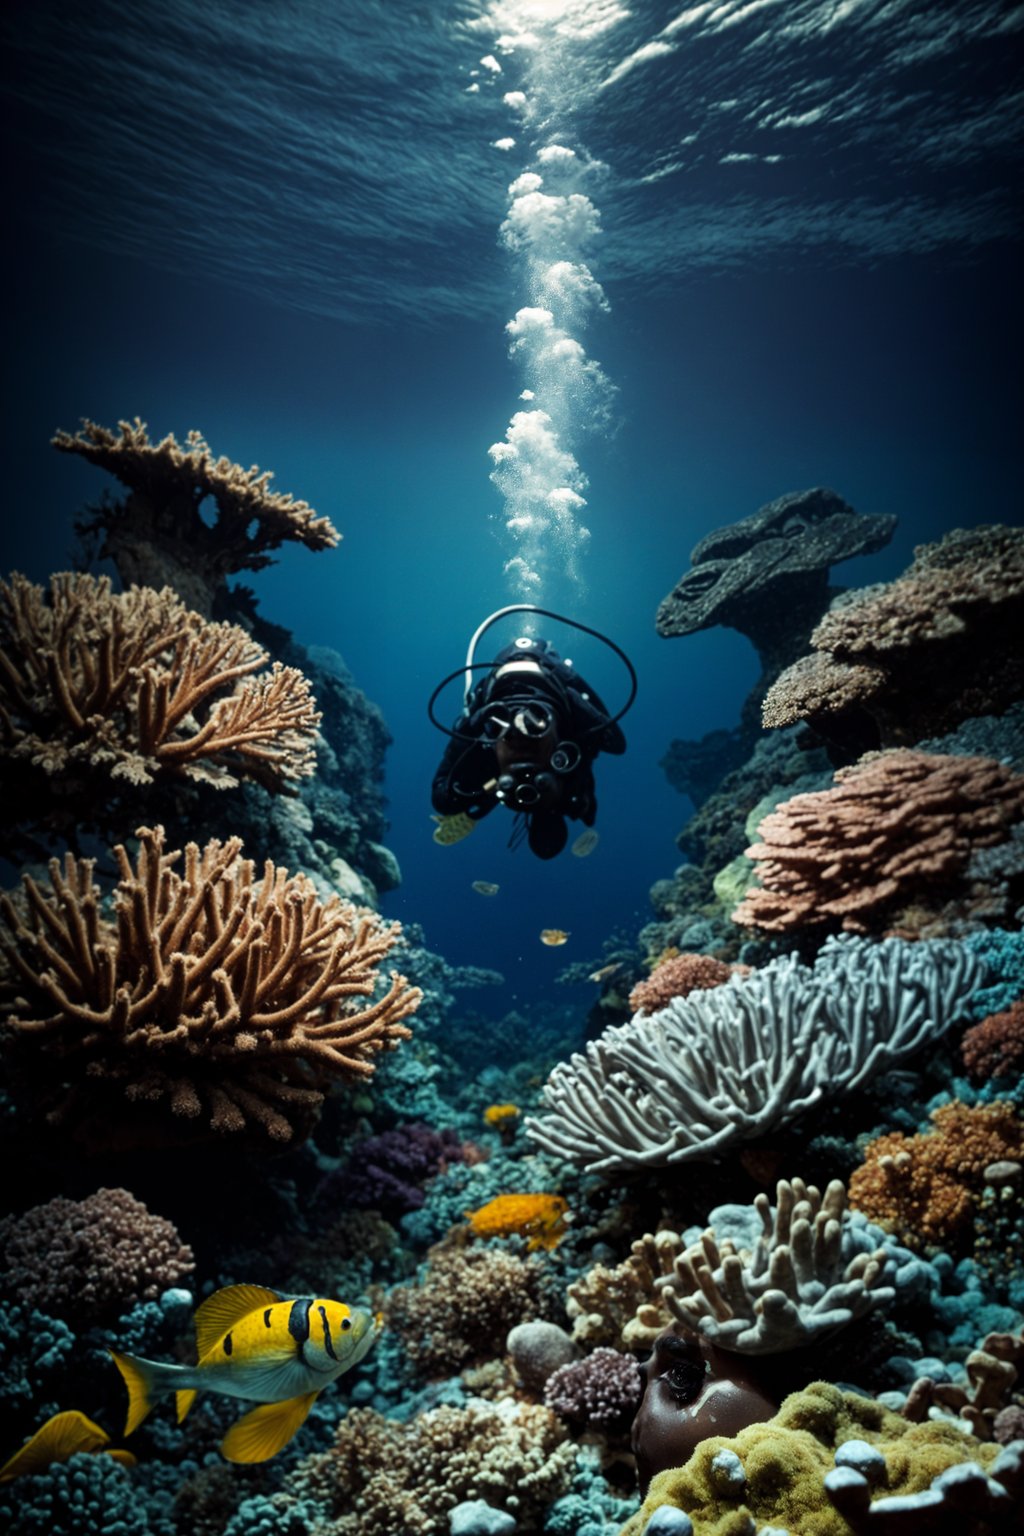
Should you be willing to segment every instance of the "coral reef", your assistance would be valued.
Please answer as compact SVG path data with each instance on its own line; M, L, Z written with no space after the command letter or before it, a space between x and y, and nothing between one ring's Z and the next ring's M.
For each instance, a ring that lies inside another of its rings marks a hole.
M535 1260L525 1260L502 1250L473 1248L465 1251L435 1252L421 1284L394 1289L388 1298L387 1322L395 1328L416 1368L426 1376L448 1376L474 1360L495 1358L503 1353L506 1337L514 1326L541 1316L540 1273Z
M974 889L964 876L974 852L1008 842L1013 828L1024 819L1024 779L993 759L942 756L901 749L875 755L837 773L833 789L790 798L760 822L759 840L745 851L755 863L759 883L732 912L734 922L778 933L829 925L860 933L903 930L937 937L950 930L955 916L983 923L991 880L978 881Z
M1011 1401L1010 1394L1018 1383L1024 1360L1024 1334L989 1333L965 1360L966 1383L938 1381L926 1375L916 1378L900 1411L910 1422L923 1422L942 1413L966 1424L978 1438L1006 1443L1015 1436L1006 1432L1017 1425L1016 1415L1022 1411L1018 1404Z
M358 1142L353 1150L353 1161L344 1169L329 1174L318 1187L317 1202L321 1208L329 1208L341 1202L359 1209L375 1209L387 1215L397 1216L420 1207L424 1200L423 1185L450 1163L462 1160L462 1145L457 1134L451 1129L436 1131L422 1122L412 1122Z
M610 1430L622 1427L630 1421L642 1395L642 1380L636 1359L607 1346L600 1346L583 1359L563 1364L553 1372L544 1385L544 1401L553 1410L571 1423L597 1430Z
M188 1279L194 1270L194 1256L172 1223L153 1213L125 1189L103 1189L81 1201L58 1197L25 1213L0 1219L0 1289L24 1305L35 1306L77 1326L114 1320L139 1301L151 1300Z
M552 1249L558 1245L565 1233L565 1218L569 1203L562 1197L543 1193L500 1194L482 1206L466 1213L471 1230L478 1237L507 1236L517 1234L526 1238L528 1252L539 1248Z
M849 1193L851 1204L908 1240L953 1248L969 1233L976 1195L980 1192L988 1165L1024 1158L1024 1125L1011 1103L999 1102L971 1107L955 1100L932 1111L932 1131L909 1137L897 1130L870 1141L865 1150L865 1161L850 1178Z
M297 668L268 663L268 653L237 625L211 623L188 609L171 590L136 587L114 594L108 578L60 572L51 578L49 593L16 574L0 584L0 719L3 771L8 791L19 794L18 818L59 830L82 820L83 799L95 800L89 819L107 826L130 789L162 779L183 779L225 789L249 778L276 792L315 772L314 735L320 719L307 679Z
M129 492L122 501L105 500L78 519L76 531L104 557L112 558L125 585L171 585L196 610L208 617L228 575L241 570L256 571L273 562L270 552L286 541L296 541L315 551L335 547L340 537L328 518L316 514L307 503L268 488L273 474L253 466L247 470L223 456L215 459L199 431L190 431L183 446L170 433L156 444L150 441L145 423L138 419L119 422L117 433L85 418L77 434L59 431L51 441L60 451L76 454L114 476Z
M1018 999L1008 1010L990 1016L966 1030L961 1041L961 1053L965 1065L975 1081L1006 1076L1018 1076L1024 1067L1024 999Z
M544 1116L527 1120L527 1134L547 1151L603 1174L711 1158L728 1146L792 1119L827 1093L848 1092L946 1031L960 1016L982 969L969 950L954 941L907 942L891 939L877 946L864 939L829 938L811 969L792 954L707 992L696 992L658 1012L609 1029L582 1054L556 1067L543 1092Z
M918 546L912 566L896 581L844 594L811 634L812 653L783 671L764 698L762 720L769 729L805 720L848 759L869 748L913 743L925 736L949 731L971 716L998 714L1024 694L1024 662L1018 641L1024 622L1024 530L996 524L949 532L937 543Z
M684 953L668 957L655 966L650 976L633 987L629 995L629 1006L633 1013L653 1013L665 1007L675 998L681 998L696 990L705 990L720 985L733 974L742 973L745 968L737 968L709 955Z
M333 897L322 903L308 881L267 864L260 879L236 839L185 848L183 872L176 869L181 853L165 851L162 829L141 829L135 863L122 845L114 851L121 871L112 919L104 918L91 860L51 861L49 891L26 875L22 899L0 898L0 913L9 932L0 942L9 980L17 979L4 1047L18 1069L33 1077L51 1121L99 1135L111 1093L147 1110L135 1128L166 1137L172 1128L229 1132L256 1127L278 1143L307 1135L331 1082L371 1074L375 1056L410 1036L404 1021L416 1008L420 993L395 972L384 996L357 1009L352 999L373 995L379 965L397 940L398 928ZM127 1129L123 1100L116 1123ZM155 1104L170 1113L153 1117Z

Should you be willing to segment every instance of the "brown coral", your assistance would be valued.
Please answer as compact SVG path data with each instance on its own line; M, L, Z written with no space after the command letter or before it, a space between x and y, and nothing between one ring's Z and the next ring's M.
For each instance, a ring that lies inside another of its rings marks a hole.
M961 1040L961 1051L964 1063L973 1078L979 1080L1019 1073L1024 1066L1024 997L1013 1003L1008 1010L988 1017L967 1030Z
M194 1268L193 1255L171 1222L153 1214L125 1189L101 1189L81 1202L60 1197L0 1222L0 1284L5 1292L27 1306L83 1326L112 1321L138 1302L152 1300L188 1279Z
M733 974L749 974L749 967L736 967L710 955L695 953L683 953L668 957L656 966L649 977L635 985L629 995L629 1005L633 1012L653 1013L666 1006L675 998L687 996L691 991L710 989L723 983Z
M987 1166L1024 1157L1024 1128L1011 1103L1003 1101L970 1107L955 1099L932 1112L934 1130L909 1137L900 1132L888 1133L867 1144L864 1164L853 1173L848 1187L851 1205L907 1240L948 1247L961 1243L967 1235Z
M107 918L90 859L51 860L49 890L27 876L21 898L0 897L0 915L8 930L0 949L17 991L8 1020L7 1046L42 1094L51 1120L82 1129L110 1115L127 1131L125 1102L147 1109L134 1128L166 1135L172 1122L153 1123L153 1105L169 1111L185 1127L234 1133L255 1125L278 1142L308 1133L331 1082L371 1074L375 1056L411 1034L403 1021L418 1005L421 993L395 971L385 995L358 1008L353 999L372 997L381 965L401 929L334 897L322 903L310 881L267 863L260 878L237 838L186 847L185 853L165 851L163 829L142 829L135 863L122 845L114 849L121 877Z
M763 700L762 719L766 728L806 721L839 746L858 740L860 748L911 743L930 735L945 733L970 716L1001 711L1024 692L1024 657L1018 639L1024 624L1024 529L986 524L973 529L952 531L936 544L918 546L912 566L896 581L845 594L816 627L811 637L813 653L782 672Z
M969 1354L965 1363L969 1383L967 1387L955 1382L937 1382L928 1377L920 1377L913 1383L901 1413L911 1422L924 1422L934 1416L933 1408L968 1422L975 1437L985 1441L1003 1441L1006 1427L1015 1423L1015 1415L1021 1415L1024 1411L1011 1401L1011 1394L1024 1367L1024 1335L992 1332Z
M239 626L209 623L185 607L172 591L135 587L115 595L108 579L63 572L51 577L49 593L17 574L0 583L0 752L6 763L6 778L52 807L54 800L74 801L67 814L80 820L83 798L99 804L128 785L183 778L229 787L246 777L277 791L315 771L315 731L320 719L307 679L299 670L276 663L266 671L267 653Z
M534 1260L524 1260L503 1250L474 1248L463 1251L437 1252L431 1261L422 1284L393 1290L388 1301L387 1320L399 1333L409 1355L422 1373L433 1376L451 1375L469 1362L503 1356L508 1332L519 1323L540 1316L540 1272Z
M105 501L78 520L78 532L98 545L99 556L113 558L124 584L171 586L199 613L210 616L216 595L229 574L241 570L258 570L272 563L269 552L287 541L298 541L314 551L334 547L341 538L327 517L318 516L307 503L268 489L272 475L253 466L247 470L223 456L215 459L200 433L189 431L184 447L170 434L157 443L150 442L145 424L137 417L134 422L120 421L118 433L86 419L77 435L59 431L51 441L59 450L79 455L113 475L130 493L122 502ZM212 517L200 514L204 503L211 503Z
M756 865L760 886L751 889L732 913L735 922L779 933L817 924L863 933L901 929L900 911L915 908L915 932L922 931L921 907L939 922L944 904L953 900L969 920L972 891L966 878L968 862L975 851L1004 843L1024 816L1024 778L992 758L937 755L899 749L873 755L836 774L833 789L795 796L779 806L759 823L760 840L746 850Z

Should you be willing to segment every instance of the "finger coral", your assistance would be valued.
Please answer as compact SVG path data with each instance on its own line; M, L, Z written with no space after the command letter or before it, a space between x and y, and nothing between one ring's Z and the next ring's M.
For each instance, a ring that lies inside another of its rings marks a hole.
M215 459L200 432L190 431L183 446L170 433L157 443L150 441L145 423L136 417L134 422L120 421L117 432L86 419L76 435L60 430L51 441L60 451L76 454L114 476L130 493L122 501L105 500L78 520L77 532L99 545L98 554L113 559L125 584L172 586L205 617L211 614L215 595L229 574L242 570L260 570L272 562L269 552L287 541L296 541L315 551L336 546L340 537L328 518L317 515L304 501L270 490L271 473L253 466L247 470L223 456Z
M315 771L315 731L320 718L306 678L295 668L276 663L266 671L267 653L238 625L210 623L187 609L171 590L136 587L114 594L109 579L64 572L52 576L48 593L17 574L0 583L0 760L11 788L47 803L67 801L71 821L81 818L84 789L98 802L129 785L148 784L159 778L192 779L227 788L248 777L275 791Z
M969 913L970 896L961 880L973 852L1005 842L1024 815L1024 776L989 758L945 756L900 749L872 756L837 773L834 788L793 797L768 814L759 825L759 840L746 850L760 882L731 913L735 922L777 933L822 925L863 933L902 928L907 909L924 908L939 922L944 905L958 896ZM921 930L919 914L912 925Z
M421 993L395 971L384 995L371 1002L381 965L401 930L335 897L321 901L310 881L267 863L261 877L241 853L240 839L188 845L183 853L165 850L163 828L141 828L135 862L122 845L113 850L121 873L108 918L91 860L72 857L50 863L49 888L26 875L21 896L0 898L0 950L13 996L5 1045L8 1054L34 1085L52 1121L89 1136L99 1134L107 1121L123 1135L180 1131L232 1133L256 1127L278 1143L307 1135L331 1083L370 1075L375 1057L411 1034L403 1021L417 1008Z
M966 946L953 941L906 942L892 938L880 944L846 936L827 940L811 969L792 954L708 991L697 991L653 1014L613 1027L553 1071L543 1091L544 1116L527 1120L527 1134L545 1150L603 1174L712 1159L725 1148L790 1120L828 1093L848 1092L942 1033L960 1017L981 975L981 964Z
M948 532L940 542L917 547L912 565L898 580L843 595L810 635L813 652L781 673L763 700L762 719L767 728L807 721L834 743L858 740L861 748L912 743L924 737L945 733L970 716L999 713L1024 692L1024 661L1018 639L1024 625L1024 530L998 524Z
M653 1013L664 1007L676 997L684 997L694 990L705 990L719 985L735 973L744 974L747 967L735 967L710 955L694 953L683 953L668 957L656 966L649 977L635 985L629 996L629 1005L633 1012Z
M1009 1101L971 1107L954 1100L932 1111L933 1130L910 1137L898 1131L884 1135L867 1144L864 1163L853 1173L849 1185L850 1203L871 1218L907 1239L948 1248L962 1242L970 1228L976 1197L981 1191L985 1169L996 1162L1024 1159L1024 1125Z
M193 1254L170 1221L155 1215L125 1189L102 1189L81 1201L60 1197L0 1222L0 1288L18 1301L82 1327L114 1320L140 1301L152 1300L188 1279L194 1268Z

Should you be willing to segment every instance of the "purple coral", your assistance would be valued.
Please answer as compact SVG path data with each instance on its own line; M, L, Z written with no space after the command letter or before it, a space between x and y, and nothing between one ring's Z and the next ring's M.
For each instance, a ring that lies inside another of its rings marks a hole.
M549 1377L544 1390L544 1402L562 1417L595 1429L624 1428L635 1412L642 1394L642 1380L639 1367L635 1359L612 1348L601 1346L584 1359L561 1366Z
M192 1275L194 1256L171 1222L154 1214L125 1189L101 1189L81 1202L61 1197L0 1222L0 1287L17 1300L49 1315L86 1325L113 1320L141 1301L154 1300Z
M375 1209L383 1214L400 1215L423 1206L424 1200L423 1185L450 1163L463 1160L463 1150L457 1134L451 1128L437 1132L424 1123L414 1122L369 1138L358 1144L346 1169L327 1175L317 1190L317 1203L343 1202L348 1208Z

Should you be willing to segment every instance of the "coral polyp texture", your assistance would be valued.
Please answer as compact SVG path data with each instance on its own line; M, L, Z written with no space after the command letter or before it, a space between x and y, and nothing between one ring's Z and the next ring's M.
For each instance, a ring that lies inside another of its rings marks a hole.
M904 942L893 938L877 944L863 938L832 936L809 968L794 953L709 991L695 992L655 1013L609 1029L553 1071L543 1091L544 1116L527 1120L528 1135L548 1152L605 1174L714 1158L730 1146L789 1121L828 1094L848 1092L942 1034L963 1014L983 967L967 947L955 941Z
M671 955L655 966L649 977L635 985L629 995L629 1005L633 1012L652 1013L664 1007L676 997L684 997L694 990L703 990L717 986L728 979L737 968L710 955L691 953Z
M420 1284L398 1288L391 1293L386 1321L397 1330L411 1359L424 1375L443 1377L476 1360L493 1358L503 1353L509 1330L540 1315L541 1308L539 1287L541 1272L533 1259L525 1260L502 1250L473 1248L463 1251L437 1252L429 1263Z
M0 1222L0 1290L24 1304L83 1326L113 1320L138 1302L153 1300L190 1278L194 1267L193 1254L171 1222L156 1215L126 1190L103 1188L81 1201L60 1197Z
M834 788L788 799L759 823L759 840L747 849L759 881L732 912L733 921L777 933L825 925L862 933L904 928L916 931L982 924L987 913L988 881L971 882L971 855L1007 843L1024 817L1024 777L991 758L948 756L898 749L871 756L837 773Z
M966 1030L961 1041L961 1052L964 1063L972 1077L976 1080L1018 1075L1024 1067L1024 999L1018 999L1008 1010L993 1014Z
M927 735L949 731L970 716L998 714L1024 692L1024 657L1018 640L1024 626L1024 530L998 524L948 532L939 542L917 547L912 565L898 580L844 594L811 633L812 652L783 671L763 699L762 720L767 728L807 721L831 740L859 740L862 747L911 743Z
M384 994L373 1001L379 967L398 939L400 928L334 897L322 902L311 882L266 862L261 875L242 855L238 838L168 851L162 829L141 828L135 859L121 844L113 851L121 874L107 916L91 859L51 860L49 886L26 875L21 893L0 898L0 914L7 932L0 939L9 1001L5 1049L12 1064L34 1084L51 1121L81 1130L108 1115L124 1129L129 1104L147 1110L139 1131L156 1130L155 1109L165 1112L160 1130L235 1132L254 1127L279 1143L306 1135L332 1082L369 1076L376 1057L411 1034L403 1021L417 1008L421 993L395 971Z
M78 531L98 544L100 555L113 559L125 584L171 585L202 614L209 616L218 590L233 571L262 569L272 562L270 552L286 541L301 543L313 551L337 546L340 536L327 517L317 515L306 502L269 489L272 473L253 466L247 469L223 456L215 458L199 431L189 431L184 446L171 434L151 443L145 423L136 417L133 422L120 421L116 432L87 419L75 435L60 430L51 441L61 451L76 454L114 476L129 492L121 502L106 500L78 520Z
M1024 1159L1024 1124L1012 1103L1001 1101L972 1107L955 1100L932 1111L933 1130L910 1137L896 1130L867 1143L864 1163L851 1176L849 1191L851 1203L871 1218L912 1241L954 1247L967 1233L988 1166Z
M52 576L48 592L17 574L0 583L0 756L5 778L46 800L74 799L78 818L87 787L99 797L160 779L199 780L223 789L248 777L275 791L315 771L315 732L320 719L308 680L297 668L268 663L268 655L239 625L210 623L186 607L173 591L136 587L114 594L109 578L63 572Z

